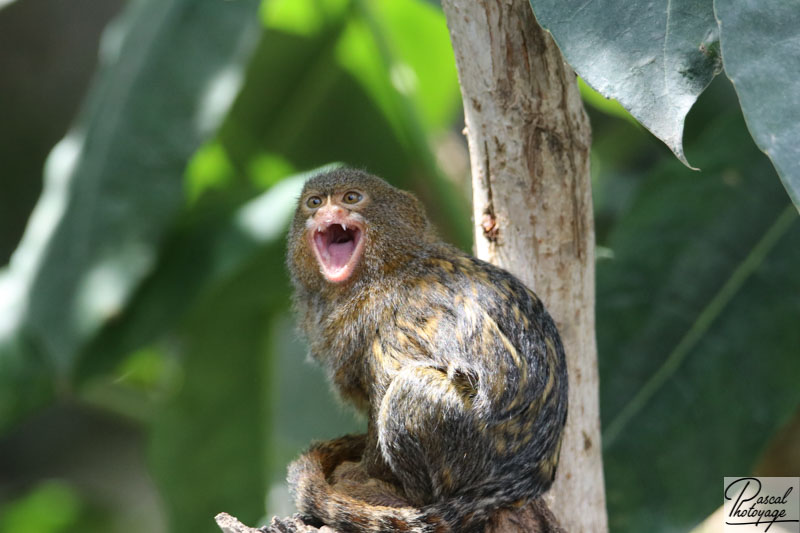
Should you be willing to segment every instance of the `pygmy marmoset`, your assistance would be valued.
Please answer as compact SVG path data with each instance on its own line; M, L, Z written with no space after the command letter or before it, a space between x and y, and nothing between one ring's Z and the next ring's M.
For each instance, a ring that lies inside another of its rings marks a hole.
M289 483L300 511L338 530L358 532L395 531L432 532L481 531L493 510L523 505L548 489L554 478L567 410L567 372L563 348L555 324L537 297L511 274L439 241L417 198L367 173L351 169L340 169L310 178L302 191L289 235L288 265L294 287L294 305L313 357L324 365L341 396L368 416L367 435L345 437L313 446L289 467ZM358 462L362 477L333 472L344 461Z

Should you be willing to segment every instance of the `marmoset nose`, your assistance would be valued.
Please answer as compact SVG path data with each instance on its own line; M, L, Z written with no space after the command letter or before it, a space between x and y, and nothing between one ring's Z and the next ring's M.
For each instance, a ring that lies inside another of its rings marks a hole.
M329 201L317 210L315 217L316 221L334 220L346 217L349 213L345 209Z

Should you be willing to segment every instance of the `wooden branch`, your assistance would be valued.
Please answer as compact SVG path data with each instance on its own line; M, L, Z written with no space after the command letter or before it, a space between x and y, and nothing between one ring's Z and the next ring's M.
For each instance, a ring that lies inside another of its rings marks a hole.
M504 510L497 512L485 529L485 533L565 533L543 500L539 499L519 510ZM315 527L304 522L300 515L296 514L291 517L282 519L274 516L270 525L259 529L248 527L226 513L220 513L215 518L220 529L225 533L339 533L328 526Z
M313 533L317 532L326 533L337 533L334 529L324 526L318 528L305 523L298 513L291 517L283 518L274 517L269 526L265 526L261 528L254 528L244 525L236 518L226 513L219 513L215 518L217 524L223 533Z
M556 483L546 496L552 509L568 532L601 532L607 529L600 439L597 358L594 325L594 236L589 167L590 129L572 71L565 63L552 38L536 23L528 0L442 0L456 58L462 94L472 173L476 255L514 273L540 296L557 323L565 345L569 370L569 412Z
M262 533L264 531L246 526L230 515L226 513L220 513L214 518L223 533Z

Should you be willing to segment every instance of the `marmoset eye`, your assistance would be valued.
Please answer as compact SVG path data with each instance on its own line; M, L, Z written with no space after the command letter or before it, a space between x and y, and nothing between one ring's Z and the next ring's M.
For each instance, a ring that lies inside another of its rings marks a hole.
M348 191L343 197L343 201L348 204L355 204L359 202L363 199L362 195L356 191Z

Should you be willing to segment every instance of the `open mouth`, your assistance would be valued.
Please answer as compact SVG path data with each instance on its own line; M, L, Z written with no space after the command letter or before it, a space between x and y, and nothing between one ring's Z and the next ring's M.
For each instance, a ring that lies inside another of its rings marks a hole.
M351 275L361 254L363 238L361 229L354 225L345 225L336 223L325 226L320 226L312 230L312 237L313 247L322 272L328 281L335 282L341 282L347 280Z

